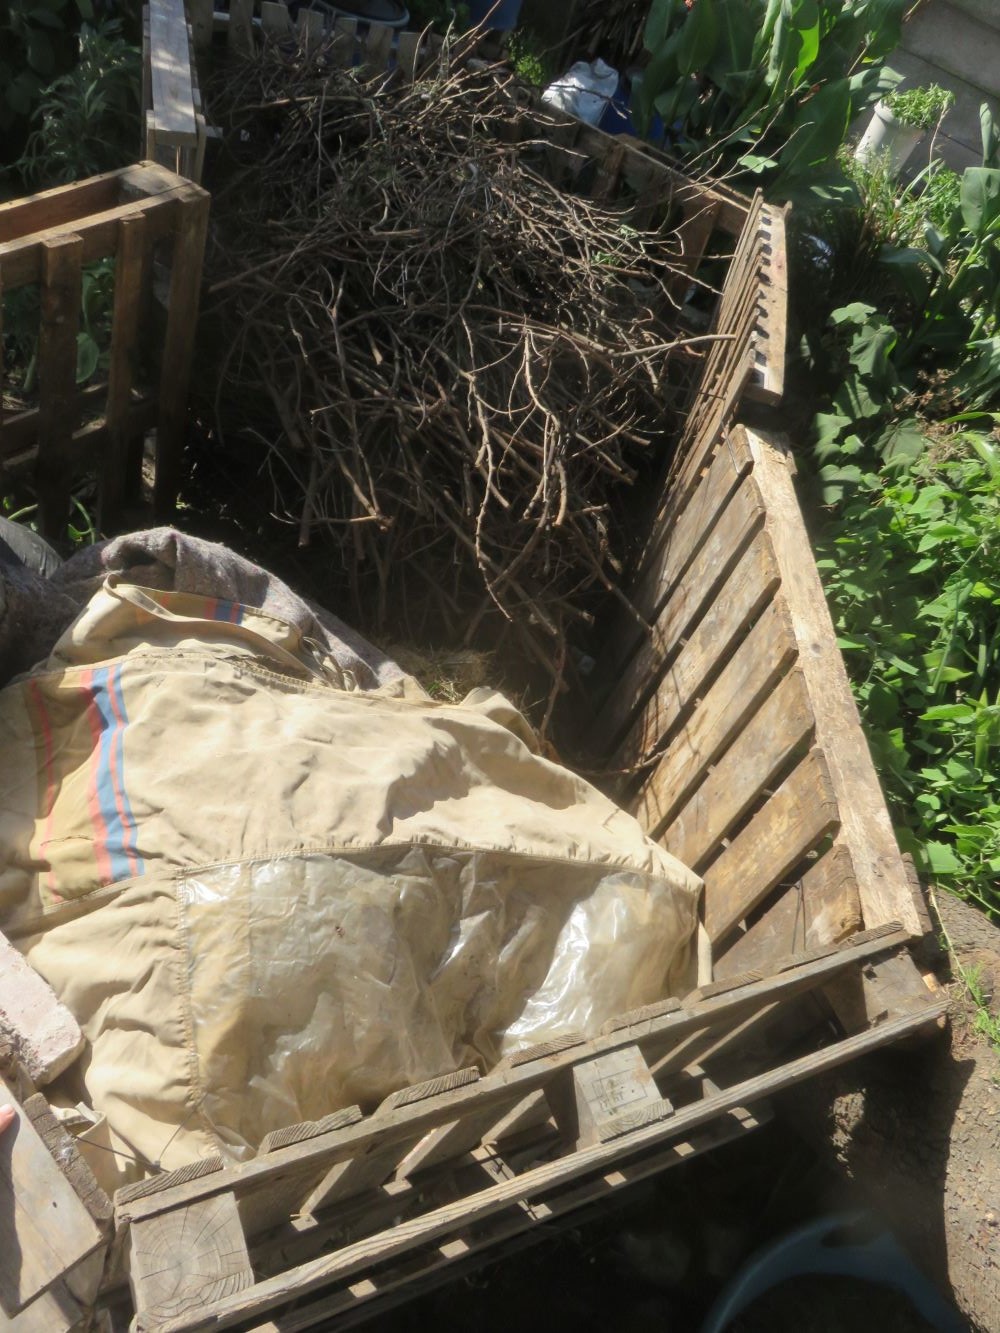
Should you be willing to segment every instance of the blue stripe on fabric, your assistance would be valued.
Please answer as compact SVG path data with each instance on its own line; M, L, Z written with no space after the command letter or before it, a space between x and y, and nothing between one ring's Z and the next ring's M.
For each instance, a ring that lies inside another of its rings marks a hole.
M130 877L133 872L124 844L124 830L117 803L115 785L111 762L118 729L111 702L108 668L95 668L92 677L93 698L101 719L101 731L99 743L96 782L98 802L104 827L105 843L111 865L112 881Z
M145 869L144 861L137 850L137 827L127 792L124 763L124 737L128 720L122 685L122 669L120 665L110 671L110 682L117 708L115 740L115 755L121 807L120 816L123 823L123 845L127 853L132 874L143 874Z

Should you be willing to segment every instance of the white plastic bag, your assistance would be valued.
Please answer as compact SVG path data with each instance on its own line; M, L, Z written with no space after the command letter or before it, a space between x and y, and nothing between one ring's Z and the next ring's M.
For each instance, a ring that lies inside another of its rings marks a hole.
M543 101L556 109L576 117L591 125L598 125L607 106L617 91L619 80L618 71L598 58L592 64L577 62L564 75L549 86L543 94Z

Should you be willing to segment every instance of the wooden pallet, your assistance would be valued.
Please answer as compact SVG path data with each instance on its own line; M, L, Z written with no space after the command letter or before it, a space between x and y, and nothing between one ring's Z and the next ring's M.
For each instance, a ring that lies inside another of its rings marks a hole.
M369 1117L355 1107L268 1136L257 1159L235 1168L214 1159L118 1191L115 1202L118 1235L127 1242L137 1333L184 1333L249 1325L286 1332L318 1326L467 1256L747 1131L757 1123L760 1102L804 1078L939 1022L946 1003L905 970L908 932L893 923L843 944L791 958L772 977L741 976L615 1019L593 1040L572 1037L517 1053L485 1077L472 1068L394 1093ZM855 1033L756 1073L746 1073L771 1026L796 1003L862 971L875 982L891 974L898 985L894 1014Z
M151 162L144 163L0 205L0 297L32 284L38 285L41 311L38 342L39 407L19 412L0 408L0 464L4 469L33 466L43 532L57 539L65 538L73 480L87 467L98 469L101 479L99 526L110 531L129 485L137 490L143 434L154 425L157 431L156 505L162 517L171 513L179 479L179 463L209 203L206 192ZM91 262L112 257L116 260L110 362L106 378L81 390L76 384L77 342L84 268ZM169 261L166 327L151 340L154 246L158 262ZM138 382L135 349L142 340L152 365L151 383Z
M648 832L705 878L705 926L713 944L716 976L770 965L803 945L825 945L896 919L915 937L923 933L926 921L907 866L901 857L860 724L793 486L791 457L780 441L740 426L724 426L696 444L675 472L630 596L650 630L622 617L601 668L610 685L598 699L591 740L613 769L637 770L639 785L625 783L624 799Z

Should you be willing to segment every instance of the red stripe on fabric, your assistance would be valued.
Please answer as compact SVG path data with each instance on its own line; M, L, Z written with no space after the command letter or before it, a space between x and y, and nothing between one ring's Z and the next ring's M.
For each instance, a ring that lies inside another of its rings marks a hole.
M127 856L133 874L138 873L138 859L135 848L129 844L129 834L132 824L132 816L125 799L123 775L120 770L117 753L117 741L119 733L124 731L125 720L118 702L115 685L122 669L119 665L109 673L108 693L111 709L115 719L116 729L110 747L110 766L115 804L121 823L123 838L123 849Z
M108 829L101 811L98 789L100 756L101 716L96 702L92 671L84 671L81 676L81 689L87 697L87 718L90 729L92 745L91 768L88 784L88 806L94 831L94 849L99 878L102 884L109 884L114 880L108 848Z
M31 681L28 686L28 693L34 707L43 744L46 789L44 798L45 818L42 846L47 849L52 840L54 821L54 806L56 789L54 769L54 748L51 724L42 694L37 681ZM46 877L47 887L57 901L60 896L56 890L54 874L50 854L46 851L49 861L49 867Z
M219 598L207 597L205 600L205 618L214 620L218 618L218 612Z

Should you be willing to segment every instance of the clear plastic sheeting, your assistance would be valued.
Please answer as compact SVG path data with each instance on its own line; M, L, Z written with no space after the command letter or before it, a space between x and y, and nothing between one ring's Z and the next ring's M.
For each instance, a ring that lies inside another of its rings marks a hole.
M474 1063L486 1069L511 1049L576 1031L595 1032L607 1018L666 992L679 941L691 934L693 909L668 883L629 871L583 866L571 873L542 859L404 846L361 857L315 856L221 867L185 878L181 888L183 931L187 948L194 1038L205 1114L223 1143L241 1155L270 1130L353 1103L370 1106L395 1088Z
M0 775L0 922L76 1017L90 1045L65 1096L94 1110L95 1127L81 1148L109 1190L148 1163L172 1169L221 1150L246 1158L268 1131L358 1103L367 1111L398 1088L475 1063L486 1069L514 1048L572 1033L595 1034L607 1019L688 985L701 880L644 836L638 824L587 782L540 755L529 724L505 698L481 690L460 705L434 703L408 678L366 690L314 636L270 613L214 595L139 587L117 576L107 579L40 666L0 691L5 767Z

